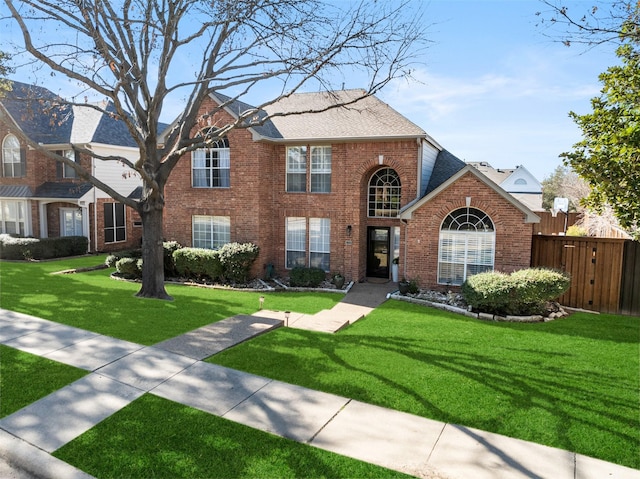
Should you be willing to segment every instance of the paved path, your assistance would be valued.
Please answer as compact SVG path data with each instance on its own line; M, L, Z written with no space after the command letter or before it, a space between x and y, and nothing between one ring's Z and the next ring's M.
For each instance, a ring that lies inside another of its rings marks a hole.
M4 456L17 461L35 475L42 477L84 479L90 476L49 455L146 392L191 406L242 424L341 454L425 478L506 478L600 479L605 478L640 479L640 472L573 453L460 426L443 423L203 362L198 360L221 349L221 342L214 340L215 331L226 330L225 335L242 341L280 325L280 321L252 316L236 316L151 347L146 347L9 311L0 310L0 342L90 371L88 375L0 420L0 450ZM232 341L222 344L228 348Z

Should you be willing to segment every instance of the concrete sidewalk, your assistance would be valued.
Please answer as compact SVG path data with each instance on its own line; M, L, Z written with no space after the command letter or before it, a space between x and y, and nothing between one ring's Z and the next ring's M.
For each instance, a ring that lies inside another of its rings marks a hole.
M51 453L146 392L191 406L242 424L317 447L424 478L505 478L599 479L604 478L640 479L640 471L582 456L574 453L451 424L447 424L203 362L196 358L220 348L220 343L212 340L210 327L201 328L202 341L192 332L149 348L12 312L0 310L0 342L81 367L90 372L87 376L0 420L0 453L41 477L88 478L86 474L52 457ZM228 328L227 335L246 341L248 331L259 335L263 330L278 326L277 322L249 316L229 318L221 327ZM186 349L190 356L175 351ZM92 358L85 357L90 349Z

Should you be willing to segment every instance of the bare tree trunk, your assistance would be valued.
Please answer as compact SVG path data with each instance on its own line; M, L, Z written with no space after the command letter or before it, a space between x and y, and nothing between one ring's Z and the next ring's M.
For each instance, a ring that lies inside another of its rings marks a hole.
M174 299L165 291L164 279L163 236L163 215L164 205L162 199L157 195L152 195L147 198L142 200L140 212L143 228L142 251L143 266L142 275L142 286L136 296L140 297L170 300Z

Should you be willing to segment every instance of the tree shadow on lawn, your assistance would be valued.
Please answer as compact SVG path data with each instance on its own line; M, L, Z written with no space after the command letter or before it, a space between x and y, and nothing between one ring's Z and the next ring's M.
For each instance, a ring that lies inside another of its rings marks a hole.
M546 353L526 347L498 345L494 348L476 347L476 341L466 338L430 341L399 336L366 334L365 328L352 327L336 335L320 334L297 330L280 330L241 346L236 353L231 350L211 358L211 362L242 369L277 379L446 422L464 425L574 451L638 468L640 462L635 454L639 436L637 426L637 390L615 395L611 391L620 391L622 381L629 380L596 368L573 368L562 366L581 359L569 350L546 358ZM246 356L242 362L237 355Z

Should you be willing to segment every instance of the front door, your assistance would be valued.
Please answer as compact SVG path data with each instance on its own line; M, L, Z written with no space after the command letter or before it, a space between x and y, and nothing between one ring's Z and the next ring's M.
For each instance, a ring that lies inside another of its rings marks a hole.
M378 227L368 227L367 256L367 269L366 274L369 277L384 278L389 278L390 254L390 228Z
M60 236L83 236L82 219L82 211L78 208L60 208Z

